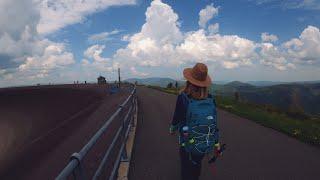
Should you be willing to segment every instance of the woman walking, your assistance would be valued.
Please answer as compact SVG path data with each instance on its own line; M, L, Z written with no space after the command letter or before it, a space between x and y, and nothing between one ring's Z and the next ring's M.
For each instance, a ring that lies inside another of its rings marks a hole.
M210 153L214 150L219 150L220 146L218 138L219 136L217 126L217 121L215 101L208 91L211 84L211 79L208 74L208 69L206 65L202 63L198 63L192 68L185 68L183 74L187 81L184 89L178 96L175 110L170 129L170 133L173 134L177 129L179 132L180 157L181 165L181 180L198 180L201 172L201 164L202 160L206 154Z

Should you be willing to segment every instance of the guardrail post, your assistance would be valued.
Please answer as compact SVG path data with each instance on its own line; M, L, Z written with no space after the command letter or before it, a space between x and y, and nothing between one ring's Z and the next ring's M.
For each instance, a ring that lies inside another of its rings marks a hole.
M70 160L77 160L78 162L78 166L74 169L72 174L73 174L74 179L81 180L85 180L85 178L82 164L81 159L81 157L79 153L73 153L70 158Z
M127 154L126 145L123 146L125 146L122 152L121 159L122 162L128 162L128 158ZM125 143L125 142L124 141L124 143Z
M128 158L126 148L126 140L127 136L126 131L127 133L127 128L131 128L130 127L131 115L133 109L132 107L131 112L129 112L129 118L127 119L123 119L122 126L123 124L123 130L122 128L123 134L124 141L123 139L123 141L124 147L121 153L121 161L123 162L127 162L128 160ZM131 101L131 106L132 104L132 99ZM132 98L133 100L133 95ZM127 124L127 127L126 126Z
M126 150L126 146L125 146L121 153L121 161L123 162L128 161L127 153ZM122 128L124 141L123 143L125 144L126 140L126 134L125 121L123 121L123 130ZM129 124L128 125L129 127Z
M134 120L134 114L136 113L137 109L137 99L135 95L137 94L135 92L134 95L132 99L132 105L133 109L131 117L131 126L134 127L136 126Z

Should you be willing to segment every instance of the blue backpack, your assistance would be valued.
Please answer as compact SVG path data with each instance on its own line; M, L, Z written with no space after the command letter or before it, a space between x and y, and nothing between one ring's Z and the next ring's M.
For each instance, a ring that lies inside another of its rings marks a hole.
M218 137L217 118L216 107L214 99L210 97L206 99L202 100L195 100L189 97L183 93L188 100L189 104L187 110L186 120L186 124L182 127L180 127L180 145L184 147L186 151L195 154L206 154L212 152L214 148L214 145Z

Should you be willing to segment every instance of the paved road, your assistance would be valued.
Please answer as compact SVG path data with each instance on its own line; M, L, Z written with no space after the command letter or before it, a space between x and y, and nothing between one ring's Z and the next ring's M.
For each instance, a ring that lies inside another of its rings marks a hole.
M274 130L266 128L246 119L234 115L222 110L218 110L218 123L221 133L221 141L227 143L228 147L222 158L217 161L216 166L216 172L214 175L204 160L203 165L202 174L200 179L206 180L219 179L242 179L246 180L251 179L304 179L311 180L320 178L320 149L311 146L298 141ZM142 87L138 87L139 109L139 119L131 167L129 175L130 179L135 180L178 180L180 169L179 162L177 138L169 135L168 130L169 125L174 109L176 96L167 94L159 91Z

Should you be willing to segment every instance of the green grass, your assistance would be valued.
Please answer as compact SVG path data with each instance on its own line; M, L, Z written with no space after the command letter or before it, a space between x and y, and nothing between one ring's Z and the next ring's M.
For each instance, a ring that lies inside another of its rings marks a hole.
M308 119L295 119L290 117L285 113L277 111L267 110L261 106L247 103L239 102L235 101L233 98L227 97L217 96L216 98L217 106L220 108L242 117L249 119L258 123L262 125L276 130L298 139L306 143L315 145L319 147L320 145L320 120L307 118ZM155 86L147 86L150 88L156 89L167 93L174 94L178 94L179 90L172 88L163 88Z
M236 102L234 99L226 97L216 97L216 100L219 107L237 115L254 121L267 127L275 129L288 135L296 138L304 142L315 145L320 146L320 124L319 120L311 119L296 119L288 117L285 113L283 113L268 111L258 106L253 105L239 102Z
M157 86L151 86L149 85L146 87L150 88L162 91L163 92L170 93L168 94L173 94L177 95L179 93L179 89L173 88L164 88Z

